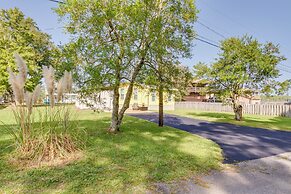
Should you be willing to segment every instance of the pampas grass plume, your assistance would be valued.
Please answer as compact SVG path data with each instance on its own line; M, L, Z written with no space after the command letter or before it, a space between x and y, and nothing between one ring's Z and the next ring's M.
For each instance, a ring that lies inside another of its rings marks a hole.
M27 109L28 109L28 113L31 114L32 113L33 103L33 93L29 92L25 92L25 101Z
M66 70L63 77L64 79L64 84L65 92L66 92L70 93L72 89L72 84L73 82L72 77L72 73L67 71Z
M54 106L54 92L55 88L54 77L54 69L51 65L49 68L45 66L43 68L43 75L45 83L49 98L50 98L50 102L52 107Z
M23 76L19 74L17 75L14 74L10 67L8 67L9 77L9 81L10 85L11 85L15 100L17 104L22 104L24 100L24 87Z
M28 71L27 66L25 62L21 56L20 55L16 53L15 56L14 54L15 59L18 69L20 77L21 78L23 83L25 83L27 76Z
M38 101L40 97L41 91L41 86L38 84L35 88L33 92L33 104L37 104Z
M63 95L65 88L66 83L65 83L66 81L63 76L59 81L57 85L57 101L59 102L61 99Z

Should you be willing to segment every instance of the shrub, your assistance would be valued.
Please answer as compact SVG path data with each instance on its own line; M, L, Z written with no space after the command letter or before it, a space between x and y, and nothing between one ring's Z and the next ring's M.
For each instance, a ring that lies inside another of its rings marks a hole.
M15 55L18 68L18 72L17 76L11 69L8 69L9 73L9 82L13 91L15 103L11 105L17 126L9 128L9 130L14 136L16 148L15 153L17 157L16 158L27 162L28 161L41 163L42 162L49 162L58 159L65 159L70 157L70 155L82 149L83 144L81 140L83 134L80 130L76 121L74 121L74 115L71 108L64 104L55 107L55 79L53 67L43 67L43 73L44 81L47 93L50 100L50 106L42 107L38 108L34 106L38 101L41 91L41 85L36 86L32 93L25 90L25 84L27 77L27 68L25 63L19 55ZM64 93L71 91L72 85L72 76L70 72L65 72L63 77L57 82L57 101L61 101Z

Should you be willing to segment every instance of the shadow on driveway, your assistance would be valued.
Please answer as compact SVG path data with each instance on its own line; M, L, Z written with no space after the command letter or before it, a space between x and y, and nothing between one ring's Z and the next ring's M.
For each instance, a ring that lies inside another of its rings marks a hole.
M220 123L204 121L195 119L166 114L164 117L164 124L169 126L189 132L212 140L221 146L224 152L225 163L234 163L242 161L257 159L261 158L275 155L287 152L291 152L291 132L270 130L265 129L242 126L224 123ZM157 123L158 121L158 113L138 113L136 114L128 114L128 115L136 117Z

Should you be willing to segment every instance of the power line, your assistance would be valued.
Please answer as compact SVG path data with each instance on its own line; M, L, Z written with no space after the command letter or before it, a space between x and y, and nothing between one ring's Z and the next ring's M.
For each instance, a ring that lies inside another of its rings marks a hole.
M62 1L54 0L47 0L49 1L57 3L66 4Z
M217 48L221 48L220 47L217 42L203 36L197 34L197 37L195 39L204 43L208 44ZM68 28L66 27L56 27L54 28L50 28L42 29L46 31L49 30L54 30ZM201 38L198 38L199 37Z
M197 40L204 43L217 48L221 48L217 43L217 42L203 36L197 34L198 37L194 38ZM196 22L198 23L214 33L223 38L226 39L226 37L222 34L213 29L205 24L199 21ZM44 30L53 30L58 29L65 28L67 27L59 27L55 28L48 28ZM66 4L64 2L56 0L48 0L56 3ZM291 73L291 71L284 69L278 67L279 70L289 73ZM278 64L284 67L285 68L287 68L287 66L280 64ZM199 37L201 38L198 38Z
M281 64L277 65L282 67L278 67L279 70L289 73L291 73L291 70L287 69L283 69L284 67L283 68Z
M281 66L290 70L291 70L291 67L283 64L280 64Z
M227 39L225 38L227 37L213 29L205 24L199 21L196 22L198 23L204 27L211 31L217 35L223 38L223 39Z
M213 43L213 44L217 44L218 46L219 43L204 36L202 36L198 34L195 35L203 39Z
M204 43L208 44L217 48L219 48L221 47L208 41L203 39L199 38L196 37L195 39Z

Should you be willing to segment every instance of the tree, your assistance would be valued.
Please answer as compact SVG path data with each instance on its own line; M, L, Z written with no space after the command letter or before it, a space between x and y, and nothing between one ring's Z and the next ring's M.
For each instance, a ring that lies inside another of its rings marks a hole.
M280 53L279 46L271 43L262 44L253 38L248 36L245 36L241 38L231 38L224 40L221 44L221 51L218 58L213 65L208 66L202 63L200 63L194 66L195 76L199 78L203 78L209 80L208 92L216 94L226 101L227 101L232 105L235 115L235 120L242 120L242 107L239 101L239 97L250 97L259 91L264 91L271 86L277 85L280 83L275 80L280 76L277 65L285 59Z
M140 83L150 86L153 91L158 91L159 101L159 120L158 124L161 128L163 125L163 117L164 113L163 109L164 103L167 99L164 99L164 92L171 96L173 93L177 100L187 93L187 89L192 76L190 72L188 67L181 65L177 60L177 64L171 61L165 62L165 59L163 62L159 60L159 62L155 62L153 59L152 62L147 61L145 69L143 73L140 73L146 77L140 78Z
M5 10L1 8L0 13L0 79L0 95L11 93L10 87L8 83L8 75L7 68L10 67L14 70L16 70L16 66L14 60L14 54L19 53L23 58L26 62L28 67L29 78L26 84L26 89L30 91L38 84L41 77L41 73L42 66L46 65L47 66L51 64L51 59L50 55L54 46L50 40L50 36L40 31L35 22L30 18L25 16L18 8Z
M83 63L78 68L83 77L82 82L84 90L90 90L90 92L97 92L101 90L113 90L113 107L110 132L115 132L119 131L125 111L129 108L130 101L134 85L152 50L159 48L155 46L162 40L164 45L167 45L167 52L175 52L181 55L188 54L194 37L193 24L196 19L196 9L193 0L140 0L134 1L128 0L106 1L96 1L90 0L84 1L68 0L56 10L59 15L67 18L69 22L67 28L70 33L74 35L74 40L78 49L77 54ZM120 84L127 81L129 85L123 105L119 108L119 92Z

